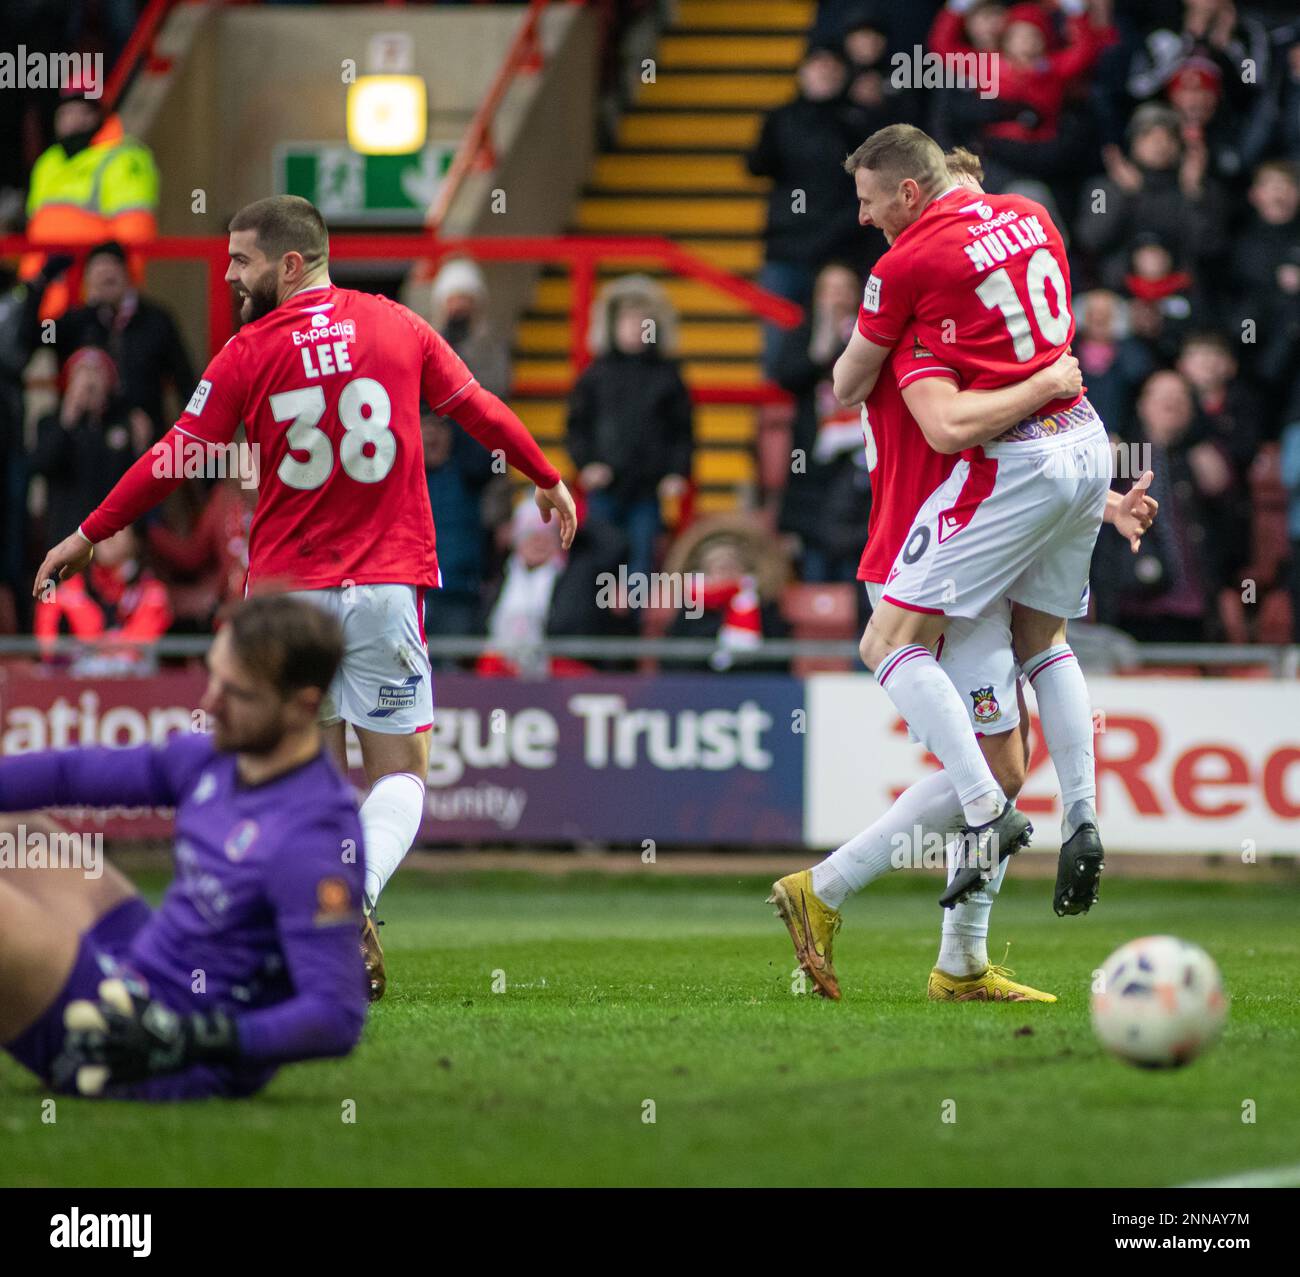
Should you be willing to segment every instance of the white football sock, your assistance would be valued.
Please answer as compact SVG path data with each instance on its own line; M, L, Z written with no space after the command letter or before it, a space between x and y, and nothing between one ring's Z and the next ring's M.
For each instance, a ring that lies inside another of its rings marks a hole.
M987 949L988 921L993 902L1000 888L1010 861L1005 858L981 890L972 894L952 909L944 910L941 940L936 966L949 976L968 977L981 973L989 964ZM951 839L948 848L948 879L950 883L957 869L955 851L961 840Z
M812 888L818 898L831 908L839 908L845 898L895 867L915 867L924 848L924 834L937 832L941 835L962 825L962 810L951 782L944 772L936 772L911 785L878 820L844 844L812 870Z
M373 908L386 884L411 847L418 833L425 807L425 784L417 775L410 773L393 773L381 777L372 787L359 812L365 845L365 891L369 907Z
M1082 823L1096 823L1095 799L1096 794L1092 715L1086 682L1069 644L1060 644L1047 649L1024 663L1023 669L1037 697L1039 715L1048 747L1058 778L1063 808L1063 838L1068 839Z
M987 823L999 814L1007 802L981 751L961 696L928 649L920 645L908 645L895 650L876 668L875 677L921 742L941 761L957 793L967 822L973 825Z

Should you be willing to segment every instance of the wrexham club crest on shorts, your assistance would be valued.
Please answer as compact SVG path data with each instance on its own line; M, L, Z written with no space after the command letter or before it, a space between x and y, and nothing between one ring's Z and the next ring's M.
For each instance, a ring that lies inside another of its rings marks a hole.
M990 724L999 720L1001 716L1001 710L994 693L992 685L970 691L974 706L974 717L981 724Z

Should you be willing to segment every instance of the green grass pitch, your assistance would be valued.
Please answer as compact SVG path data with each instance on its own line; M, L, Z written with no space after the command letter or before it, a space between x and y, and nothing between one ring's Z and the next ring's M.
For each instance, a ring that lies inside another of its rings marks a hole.
M675 878L665 862L636 877L539 878L520 873L399 876L385 900L390 995L372 1014L362 1045L348 1060L287 1067L256 1100L150 1108L59 1099L53 1124L42 1120L42 1088L8 1059L0 1061L0 1185L1168 1185L1296 1164L1300 1127L1294 1068L1300 1053L1300 895L1295 887L1110 881L1090 917L1055 919L1047 881L1008 882L993 912L990 951L996 962L1011 939L1010 964L1024 980L1060 994L1058 1005L927 1003L923 988L938 945L938 879L893 877L848 903L836 959L846 997L839 1005L792 993L793 958L784 929L765 904L766 880ZM1218 960L1233 1000L1227 1031L1216 1049L1181 1072L1140 1072L1106 1056L1091 1037L1087 1007L1089 973L1123 940L1165 931L1199 942Z

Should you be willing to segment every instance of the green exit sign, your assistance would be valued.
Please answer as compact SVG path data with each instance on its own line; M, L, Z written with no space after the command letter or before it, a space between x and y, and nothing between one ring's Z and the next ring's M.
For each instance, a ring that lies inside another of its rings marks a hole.
M277 146L274 157L274 181L278 193L299 195L312 201L331 224L421 224L453 160L456 148L452 143L430 143L420 151L405 155L360 155L343 143L292 142Z

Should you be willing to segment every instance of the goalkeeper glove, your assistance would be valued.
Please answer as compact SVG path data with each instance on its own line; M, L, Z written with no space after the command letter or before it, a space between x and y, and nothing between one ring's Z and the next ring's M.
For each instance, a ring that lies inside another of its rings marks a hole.
M71 1002L64 1012L65 1048L55 1065L56 1082L75 1081L77 1091L85 1095L100 1095L108 1087L177 1072L196 1064L233 1062L239 1055L235 1023L223 1012L181 1014L148 995L147 988L136 982L110 978L99 985L97 1002L82 1000Z

